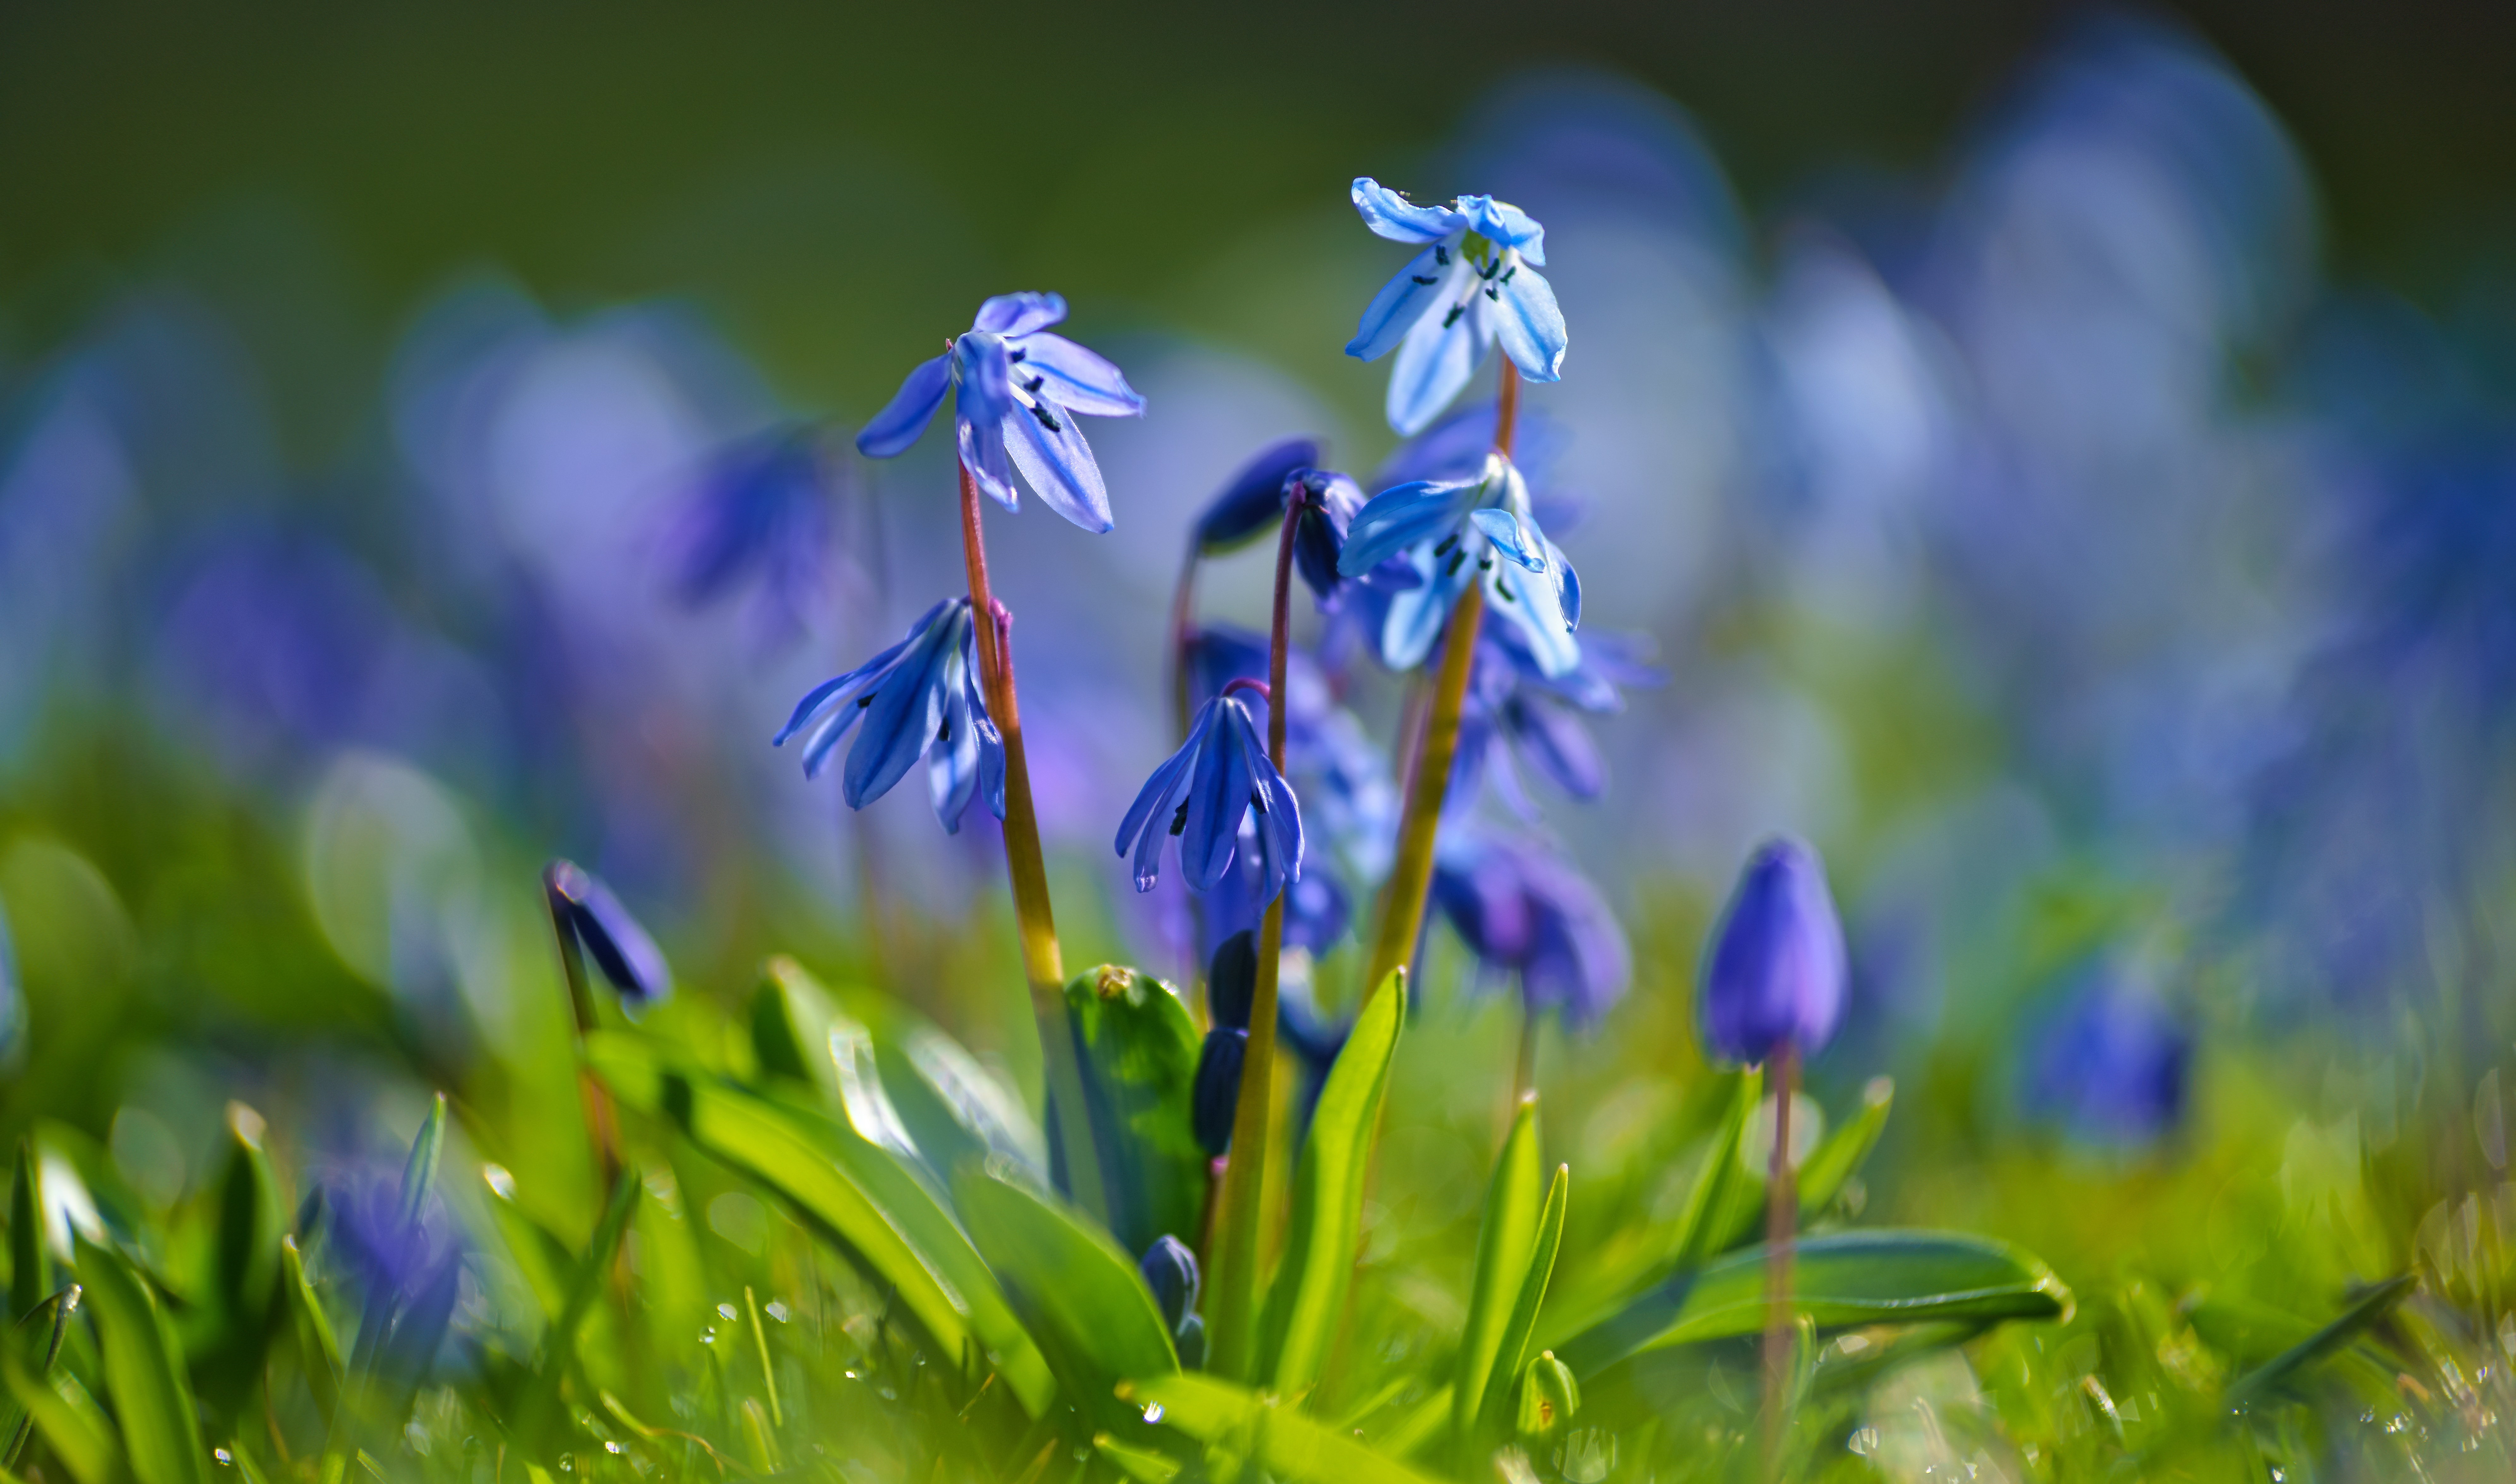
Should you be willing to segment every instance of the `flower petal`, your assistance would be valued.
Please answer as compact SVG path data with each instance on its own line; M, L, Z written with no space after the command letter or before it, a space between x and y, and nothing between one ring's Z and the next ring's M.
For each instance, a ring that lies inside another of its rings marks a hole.
M865 709L860 735L849 754L843 774L843 794L850 807L860 809L888 792L925 753L940 729L943 707L942 685L949 657L966 633L967 606L922 632L900 661L891 680L877 690Z
M1338 571L1345 576L1361 576L1406 548L1437 540L1452 531L1483 487L1477 482L1418 482L1390 488L1373 497L1355 515L1338 560Z
M1212 555L1231 550L1279 525L1283 508L1285 481L1292 473L1315 464L1322 453L1318 441L1307 438L1289 438L1266 447L1244 464L1200 514L1193 530L1200 555Z
M1377 292L1363 314L1357 334L1345 349L1348 356L1366 360L1376 360L1397 346L1429 310L1457 301L1474 270L1452 243L1437 241L1412 259Z
M1029 488L1056 512L1086 530L1100 534L1113 528L1107 493L1097 463L1072 415L1043 405L1035 410L1020 408L1008 414L1000 425L1005 443Z
M1061 321L1067 317L1067 305L1062 296L1053 292L1022 292L991 297L983 304L973 321L972 329L1011 337L1030 334Z
M846 738L862 714L862 707L852 703L838 708L822 720L808 739L800 758L807 780L818 779L831 753Z
M1432 569L1430 578L1423 586L1392 595L1380 641L1383 661L1394 670L1406 670L1422 663L1429 655L1456 602L1474 576L1474 569L1443 557Z
M1211 724L1215 704L1209 702L1200 708L1186 742L1155 769L1122 819L1115 840L1115 852L1123 857L1148 827L1155 823L1155 812L1195 760ZM1160 822L1166 829L1167 820Z
M1222 697L1212 702L1216 719L1207 732L1206 744L1199 749L1187 788L1188 812L1181 839L1182 869L1191 885L1201 891L1212 891L1223 878L1234 859L1241 821L1248 811L1256 786L1252 762L1244 742L1248 735L1247 714L1236 697ZM1238 712L1238 725L1232 724L1233 712Z
M1146 403L1113 363L1076 343L1054 333L1039 332L1026 335L1009 350L1015 378L1034 394L1071 410L1095 416L1141 416ZM1044 385L1033 383L1033 375L1044 380Z
M1548 280L1525 264L1515 264L1505 267L1497 280L1486 286L1493 330L1503 349L1526 378L1539 382L1557 382L1569 338L1564 318Z
M1406 335L1396 360L1386 401L1386 412L1393 429L1408 437L1429 425L1466 385L1493 339L1494 331L1483 293L1470 292L1464 300L1419 318Z
M1479 234L1505 247L1517 249L1528 261L1543 266L1543 227L1513 204L1496 200L1489 195L1460 196L1454 204L1458 212Z
M1368 177L1357 178L1351 186L1351 200L1368 229L1385 239L1410 243L1428 243L1456 232L1465 224L1459 213L1446 206L1418 206Z
M870 457L886 458L898 455L917 442L942 403L950 382L948 352L914 367L889 403L860 432L855 441L859 451Z
M966 657L957 653L947 657L941 693L942 718L938 736L927 754L930 800L947 833L957 833L960 821L978 785L982 741L971 706Z
M1561 549L1548 540L1546 546L1555 580L1558 603L1568 629L1578 631L1581 612L1581 589L1575 569Z
M956 423L961 463L981 489L1009 510L1019 510L1019 493L1013 483L1002 421L977 425L964 413Z
M1516 697L1503 708L1502 721L1515 744L1536 770L1576 799L1599 798L1606 785L1606 765L1593 735L1577 714L1548 701L1528 697Z
M1498 565L1487 576L1489 591L1488 615L1514 625L1540 674L1550 678L1566 675L1579 666L1579 646L1560 608L1555 580L1549 575L1529 573L1513 566Z
M905 637L860 666L815 689L802 700L787 723L772 741L777 746L804 726L815 713L846 704L881 677L914 640L933 624L946 605L957 600L946 599L935 605L909 626Z
M1488 506L1472 510L1467 517L1495 550L1516 564L1532 572L1547 572L1547 544L1532 523L1526 527L1509 509Z

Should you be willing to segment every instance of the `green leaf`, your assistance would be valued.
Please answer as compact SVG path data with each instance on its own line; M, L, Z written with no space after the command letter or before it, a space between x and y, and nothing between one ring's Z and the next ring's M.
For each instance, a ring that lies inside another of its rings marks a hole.
M447 1104L444 1094L440 1092L435 1095L430 1112L415 1137L405 1165L399 1190L398 1216L404 1229L415 1229L421 1224L429 1192L433 1186L442 1150L446 1124Z
M5 1341L11 1362L23 1367L28 1375L48 1381L61 1351L70 1316L75 1311L83 1291L74 1283L58 1292L24 1315L10 1330ZM6 1446L0 1453L0 1467L14 1467L21 1455L34 1424L34 1417L10 1393L0 1411L5 1418Z
M1662 1274L1692 1270L1747 1240L1758 1228L1766 1204L1766 1177L1744 1154L1746 1136L1765 1096L1762 1069L1749 1069L1737 1074L1732 1103L1691 1190L1672 1251L1661 1269Z
M118 1251L80 1239L75 1252L85 1300L95 1320L104 1351L105 1376L134 1475L141 1484L207 1484L207 1456L177 1343L143 1277Z
M1481 1225L1465 1322L1454 1370L1454 1430L1463 1441L1469 1438L1482 1412L1506 1329L1530 1273L1543 1198L1536 1094L1524 1094L1495 1165ZM1518 1367L1516 1354L1498 1365L1506 1377Z
M2068 1312L2070 1293L2039 1260L2002 1244L1969 1235L1880 1229L1802 1239L1793 1257L1792 1311L1826 1329L1877 1324L2059 1317ZM1621 1312L1555 1349L1577 1375L1587 1377L1640 1351L1761 1333L1767 1320L1766 1251L1760 1244L1724 1256L1694 1272L1682 1272L1651 1290Z
M897 1013L888 1020L892 1034L875 1039L875 1062L881 1081L923 1163L944 1180L965 1161L996 1155L1011 1159L1045 1183L1048 1166L1044 1137L1016 1093L985 1069L972 1054L942 1031L923 1024L902 1024L908 1017Z
M873 1282L890 1287L906 1317L925 1335L939 1360L954 1366L981 1356L994 1366L1027 1413L1042 1416L1056 1387L1045 1359L1011 1308L1001 1288L966 1236L904 1162L837 1122L726 1084L644 1036L608 1031L586 1039L587 1059L622 1105L671 1119L702 1153L754 1178L781 1198Z
M1105 965L1077 975L1066 987L1067 1020L1076 1045L1091 1134L1111 1213L1110 1230L1125 1250L1140 1252L1165 1234L1190 1240L1197 1229L1207 1185L1206 1157L1195 1139L1190 1101L1201 1041L1189 1009L1167 985L1128 967Z
M1275 1391L1297 1398L1317 1382L1343 1310L1359 1247L1364 1180L1407 998L1403 978L1394 973L1367 1001L1325 1081L1296 1171L1287 1249L1267 1297L1259 1372L1265 1375L1272 1355Z
M763 1076L805 1081L818 1089L823 1106L842 1114L860 1136L897 1153L914 1158L919 1152L891 1102L875 1064L873 1040L865 1027L839 1009L830 994L793 959L780 955L769 959L751 1008L753 1050Z
M294 1236L281 1239L281 1297L288 1310L297 1344L299 1361L310 1390L327 1421L336 1410L343 1375L343 1361L336 1334L310 1282Z
M33 1312L48 1293L44 1244L44 1217L38 1167L30 1144L22 1138L18 1147L11 1197L9 1242L12 1266L10 1319L15 1320Z
M1862 1105L1853 1117L1831 1130L1801 1164L1797 1173L1797 1197L1802 1221L1823 1212L1849 1180L1861 1168L1880 1137L1893 1105L1893 1081L1883 1076L1871 1079L1864 1087Z
M1121 1399L1142 1410L1146 1419L1172 1427L1217 1451L1244 1458L1278 1479L1313 1481L1317 1484L1433 1484L1430 1478L1344 1434L1299 1414L1271 1395L1262 1395L1200 1373L1181 1373L1164 1378L1130 1382L1120 1388ZM1392 997L1385 988L1366 1007L1365 1017Z
M2405 1274L2371 1289L2335 1319L2299 1343L2232 1383L2225 1396L2230 1410L2244 1408L2286 1388L2294 1380L2357 1341L2361 1335L2381 1320L2417 1287L2416 1275Z
M219 1222L213 1257L218 1293L233 1324L261 1329L270 1314L280 1267L279 1246L287 1218L276 1179L263 1146L265 1123L256 1112L240 1103L230 1103L226 1115L229 1156L219 1191Z
M14 1352L0 1353L0 1372L13 1397L29 1412L50 1450L80 1484L123 1484L132 1476L109 1419L72 1377L64 1373L54 1383L36 1376Z
M1008 1166L964 1165L954 1175L955 1196L972 1240L1008 1288L1074 1401L1106 1423L1124 1421L1123 1410L1111 1404L1112 1388L1123 1379L1163 1375L1179 1368L1158 1308L1131 1257L1099 1230L1054 1200L1033 1191Z
M1179 1475L1184 1466L1180 1462L1157 1452L1120 1444L1107 1430L1094 1435L1093 1444L1097 1453L1124 1478L1136 1484L1167 1484Z
M1569 1202L1569 1166L1559 1164L1540 1211L1524 1280L1495 1352L1495 1363L1488 1375L1484 1399L1477 1416L1478 1436L1482 1438L1498 1429L1511 1402L1512 1385L1522 1367L1552 1276L1560 1247Z

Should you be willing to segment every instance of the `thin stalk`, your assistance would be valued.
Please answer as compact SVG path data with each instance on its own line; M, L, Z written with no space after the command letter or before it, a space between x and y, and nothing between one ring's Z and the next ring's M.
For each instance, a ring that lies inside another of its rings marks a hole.
M1535 1010L1529 1004L1524 987L1521 1002L1522 1015L1510 1110L1515 1112L1523 1100L1533 1091L1541 1021Z
M1033 1017L1041 1044L1044 1079L1051 1098L1066 1112L1057 1121L1070 1194L1083 1210L1107 1222L1108 1206L1089 1124L1076 1046L1066 1011L1062 955L1054 922L1021 723L1011 652L1011 617L989 588L978 486L964 463L958 467L965 561L981 662L983 691L1005 749L1006 802L1003 836Z
M1454 606L1443 643L1442 662L1407 788L1395 861L1385 895L1363 991L1365 1002L1390 972L1410 962L1421 935L1434 862L1434 848L1460 730L1460 720L1485 606L1483 582L1472 583ZM1519 380L1515 366L1505 358L1501 362L1495 450L1510 458L1516 433Z
M600 1179L598 1205L616 1184L621 1166L616 1120L608 1094L582 1057L586 1039L598 1028L596 1006L579 943L568 922L568 910L552 868L546 868L544 875L545 894L571 1008L579 1088L584 1118Z
M1764 1450L1768 1476L1780 1478L1792 1344L1791 1291L1797 1206L1794 1167L1789 1156L1791 1108L1797 1076L1797 1051L1786 1039L1771 1061L1776 1106L1773 1148L1769 1169L1767 1233L1767 1321L1764 1337Z
M1250 1379L1255 1320L1260 1304L1264 1202L1273 1127L1273 1095L1284 894L1280 889L1262 918L1247 1040L1220 1203L1221 1229L1215 1264L1219 1272L1213 1330L1220 1374ZM1290 581L1296 533L1308 497L1300 495L1287 506L1279 539L1273 599L1268 707L1268 748L1270 763L1279 774L1285 766Z

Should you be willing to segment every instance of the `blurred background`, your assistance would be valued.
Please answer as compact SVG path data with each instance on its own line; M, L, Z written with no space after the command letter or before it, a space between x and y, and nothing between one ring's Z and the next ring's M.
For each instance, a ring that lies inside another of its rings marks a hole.
M733 1004L774 950L911 1003L1031 1085L999 843L985 821L946 838L909 788L856 816L767 741L806 688L858 662L961 579L945 441L877 467L845 440L987 294L1051 288L1151 402L1142 422L1092 424L1118 527L1091 537L1035 507L989 517L1071 967L1113 958L1185 974L1175 883L1138 900L1108 840L1169 738L1163 618L1191 521L1262 444L1308 433L1363 479L1391 451L1378 366L1340 354L1394 253L1355 221L1346 183L1365 173L1427 199L1489 191L1539 218L1572 340L1561 384L1530 394L1562 447L1545 478L1597 631L1648 634L1666 678L1590 721L1607 781L1592 802L1537 779L1486 812L1576 860L1631 945L1599 1026L1543 1043L1551 1136L1657 1200L1651 1130L1690 1084L1692 989L1705 925L1754 840L1794 830L1826 852L1857 967L1851 1028L1812 1072L1823 1102L1889 1073L1909 1104L1882 1156L1904 1209L2032 1239L2076 1284L2107 1239L2034 1194L2061 1180L2178 1191L2219 1213L2273 1200L2259 1146L2320 1170L2444 1097L2459 1107L2506 1049L2516 603L2516 15L2494 7L2205 4L2188 12L1830 0L1771 6L864 8L8 7L0 28L0 953L12 1068L0 1134L47 1117L95 1136L141 1194L170 1200L202 1174L222 1099L248 1096L315 1162L406 1135L430 1084L519 1120L573 1118L563 999L534 874L556 853L599 870L662 940L687 999ZM1428 1220L1471 1218L1513 1033L1456 941L1438 928L1414 1099ZM1207 574L1207 615L1255 624L1269 573L1255 551ZM720 500L728 457L803 437L801 474ZM2259 1240L2235 1217L2176 1225L2196 1263ZM1380 682L1351 700L1385 742L1395 693Z

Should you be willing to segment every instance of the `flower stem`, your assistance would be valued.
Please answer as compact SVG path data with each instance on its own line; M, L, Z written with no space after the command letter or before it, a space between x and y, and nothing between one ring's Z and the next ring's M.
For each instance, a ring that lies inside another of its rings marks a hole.
M1434 862L1434 848L1459 734L1461 715L1485 608L1484 583L1473 581L1453 607L1444 641L1442 663L1407 788L1395 861L1385 895L1363 993L1366 1001L1389 973L1410 962L1421 935ZM1516 369L1507 358L1502 360L1494 449L1509 459L1515 439L1519 379Z
M559 883L557 863L544 870L545 898L556 939L572 1016L573 1040L582 1108L599 1183L596 1204L599 1221L601 1206L615 1186L621 1169L616 1121L608 1092L584 1061L584 1041L598 1026L596 1007L579 944L567 921L567 910Z
M1767 1321L1764 1337L1763 1410L1765 1434L1764 1449L1768 1477L1780 1478L1791 1352L1792 1310L1791 1292L1797 1207L1794 1166L1790 1157L1790 1119L1797 1076L1797 1052L1787 1039L1770 1061L1775 1101L1774 1143L1769 1168L1767 1237Z
M1011 653L1011 615L991 595L985 550L979 488L965 464L959 470L965 560L986 701L1005 750L1006 801L1003 836L1031 1005L1041 1044L1044 1076L1052 1099L1067 1112L1058 1122L1069 1190L1077 1204L1097 1218L1107 1220L1107 1205L1087 1115L1077 1051L1066 1008L1062 956L1053 917L1020 716Z
M1233 1125L1234 1133L1220 1200L1221 1229L1215 1253L1216 1308L1211 1329L1218 1373L1252 1381L1254 1328L1260 1305L1266 1177L1273 1128L1273 1093L1284 898L1286 886L1269 903L1262 921L1247 1040ZM1285 767L1290 582L1296 531L1308 498L1302 495L1288 504L1279 540L1272 611L1268 717L1268 759L1279 774Z

